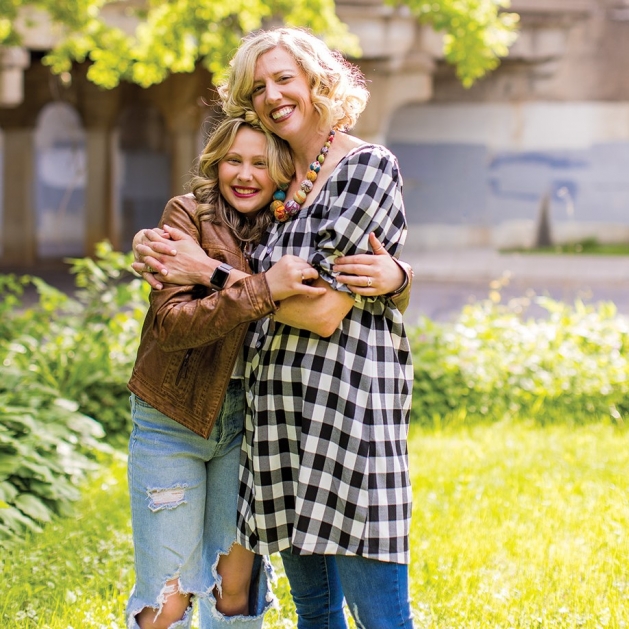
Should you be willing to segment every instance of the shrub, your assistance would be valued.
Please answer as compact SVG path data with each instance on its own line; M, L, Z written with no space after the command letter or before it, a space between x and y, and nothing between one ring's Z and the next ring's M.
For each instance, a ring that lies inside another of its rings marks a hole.
M609 302L589 307L580 302L570 306L545 297L535 299L547 312L547 318L525 318L527 300L519 299L504 305L490 299L464 308L458 319L452 324L439 324L424 319L411 332L415 369L414 396L412 418L425 425L459 422L498 421L506 417L532 419L540 423L569 422L578 424L606 419L622 423L629 410L629 321L617 313L615 306Z
M148 285L140 279L131 279L130 256L113 251L108 242L98 244L96 261L89 258L71 260L71 271L76 277L76 294L72 298L35 277L5 277L0 283L5 289L5 299L0 309L3 318L0 352L4 365L31 372L37 376L37 381L58 391L63 397L77 402L79 411L98 420L102 425L109 440L119 442L128 435L129 424L128 393L126 386L139 342L141 327L147 305ZM34 284L40 297L37 306L25 310L17 309L23 286L29 282Z
M138 279L131 279L130 256L113 251L107 242L97 246L97 259L71 259L71 271L76 277L76 295L70 297L36 277L7 275L0 277L0 418L0 540L38 529L40 523L49 521L54 514L67 514L71 502L79 497L78 485L86 471L95 467L95 453L107 450L100 442L106 432L110 442L119 443L127 437L129 429L128 391L126 387L139 341L141 325L147 305L148 285ZM34 308L22 308L24 289L29 284L35 285L39 299Z
M40 523L50 521L52 514L67 514L71 502L79 497L78 484L83 478L86 471L95 467L94 458L87 455L106 450L98 441L104 434L98 423L77 411L78 404L62 397L56 390L41 383L33 372L0 366L0 540L6 540L16 535L22 535L28 531L38 531Z

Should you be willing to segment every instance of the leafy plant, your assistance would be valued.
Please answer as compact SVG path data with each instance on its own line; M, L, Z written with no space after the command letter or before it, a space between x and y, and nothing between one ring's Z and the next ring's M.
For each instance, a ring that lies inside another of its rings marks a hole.
M79 497L78 485L87 471L96 467L93 453L108 450L101 442L106 430L110 442L120 443L129 433L128 392L126 388L140 335L140 328L147 305L148 286L139 279L130 279L130 256L113 251L108 242L97 245L97 259L71 259L77 287L75 297L70 297L36 277L0 276L0 362L0 540L23 535L28 531L38 531L41 523L50 521L54 514L67 515L71 502ZM40 299L33 308L23 309L21 300L25 286L31 282L36 288Z
M41 383L32 371L0 366L0 540L23 534L29 531L40 531L40 523L49 522L53 514L68 515L70 503L79 497L78 485L87 470L96 468L93 460L87 454L105 450L98 440L103 436L103 430L97 422L78 412L76 402L63 398L57 390Z
M60 35L59 41L43 59L56 74L71 72L73 62L90 62L87 72L88 79L106 89L114 88L122 81L129 81L145 87L162 82L171 73L189 73L200 62L218 78L222 75L242 36L267 24L282 23L293 26L303 26L322 36L330 46L356 57L361 56L358 40L336 16L334 0L184 0L177 2L150 0L139 7L128 7L124 18L138 23L131 34L106 20L109 6L117 3L111 0L0 0L0 45L12 46L21 44L23 34L20 25L47 17ZM391 0L391 4L406 4L415 16L444 34L444 53L447 60L456 66L458 75L466 86L496 67L514 40L518 15L502 11L508 4L507 0L403 0ZM16 18L29 14L28 20Z
M424 319L414 331L412 340L415 366L413 418L423 424L460 423L500 420L507 416L533 419L540 423L585 423L605 419L622 424L629 411L629 321L618 314L611 302L589 307L578 301L573 307L542 296L535 301L547 310L548 318L525 319L526 299L514 300L505 306L499 302L499 294L493 293L494 298L466 307L454 324L438 324Z
M457 75L465 87L469 87L478 79L498 66L502 57L506 57L517 36L516 30L519 20L519 15L504 11L509 5L509 0L433 0L429 3L425 0L387 0L392 4L405 4L420 21L429 25L444 35L444 55L447 61L455 66Z
M126 386L134 360L146 307L149 288L145 282L132 276L130 270L131 255L114 252L108 242L97 244L96 258L71 259L71 272L76 275L77 295L71 297L52 287L39 278L28 278L38 290L39 302L34 308L16 311L14 299L10 309L7 305L0 351L5 365L33 373L39 382L60 392L65 397L78 403L79 411L96 419L104 428L109 438L126 437L129 428L128 393ZM23 280L14 280L9 284L13 289L12 296Z

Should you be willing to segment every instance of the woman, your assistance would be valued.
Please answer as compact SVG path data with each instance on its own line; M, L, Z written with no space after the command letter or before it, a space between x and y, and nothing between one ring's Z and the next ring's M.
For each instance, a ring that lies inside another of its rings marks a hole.
M367 144L342 132L353 125L368 100L361 74L313 36L299 29L279 29L255 34L244 41L234 57L228 81L220 90L225 113L255 119L289 144L297 175L272 207L276 220L252 254L252 269L266 272L287 253L308 261L317 269L325 295L313 299L287 298L272 318L261 319L246 339L247 414L239 512L240 542L259 553L281 552L299 618L298 628L346 628L342 605L344 594L357 625L364 628L412 627L408 590L409 532L411 501L406 442L412 385L411 356L400 313L388 298L374 298L382 289L373 278L367 254L369 234L374 232L392 255L399 255L406 231L397 159L383 147ZM146 263L185 278L187 263L153 255ZM352 263L349 275L338 276L337 257ZM190 259L189 272L202 261ZM354 295L341 281L352 281Z
M226 119L214 130L199 160L198 175L191 181L192 194L170 199L161 220L177 226L209 252L235 267L220 287L218 275L188 286L169 286L152 294L130 383L133 429L130 439L128 468L135 556L136 583L127 607L128 628L190 627L192 596L200 600L201 628L260 629L263 613L270 604L265 570L254 564L254 554L236 543L236 514L238 490L238 470L244 420L243 366L241 352L248 322L276 311L276 302L295 294L317 295L322 289L307 286L302 279L315 279L318 273L304 261L288 256L265 274L250 275L242 249L249 242L257 243L268 224L266 209L279 182L287 182L292 174L290 156L283 141L241 119Z

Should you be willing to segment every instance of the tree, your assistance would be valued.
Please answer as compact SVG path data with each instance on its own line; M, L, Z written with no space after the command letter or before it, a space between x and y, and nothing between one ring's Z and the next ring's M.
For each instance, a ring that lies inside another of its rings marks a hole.
M499 66L500 58L507 55L509 46L515 41L519 15L501 10L509 7L510 1L506 0L389 0L391 4L406 4L421 22L431 25L436 31L444 33L444 54L446 59L456 67L457 75L465 87L470 87L477 79Z
M333 0L148 0L142 3L111 0L0 0L0 46L20 45L20 18L25 10L44 12L61 35L58 42L43 60L57 74L70 71L73 62L89 60L88 79L105 88L113 88L121 81L129 81L145 87L162 81L171 73L191 72L199 60L219 80L243 35L266 24L280 21L289 25L308 27L321 36L330 46L355 57L361 55L357 39L337 17ZM419 19L444 33L444 52L447 60L454 64L464 85L470 85L478 78L496 67L515 37L516 15L499 11L509 0L387 0L394 4L406 4ZM125 11L135 13L139 20L133 34L107 22L106 15L112 4L129 5Z

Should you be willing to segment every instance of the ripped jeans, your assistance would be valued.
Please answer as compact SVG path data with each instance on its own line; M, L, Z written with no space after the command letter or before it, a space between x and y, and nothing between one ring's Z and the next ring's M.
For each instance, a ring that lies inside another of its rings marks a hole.
M236 538L236 523L239 463L244 417L244 395L241 380L231 380L222 409L209 439L204 439L158 411L135 396L131 396L133 427L130 439L128 469L135 561L136 582L127 605L126 617L129 629L138 629L136 615L147 606L158 610L169 590L165 582L178 578L179 592L192 594L199 604L200 629L258 629L262 627L264 613L273 602L268 582L271 570L268 558L256 557L249 598L250 616L225 616L218 612L213 591L216 586L220 590L220 577L216 570L220 555L228 552ZM190 607L182 620L170 625L173 629L190 628L192 612Z

